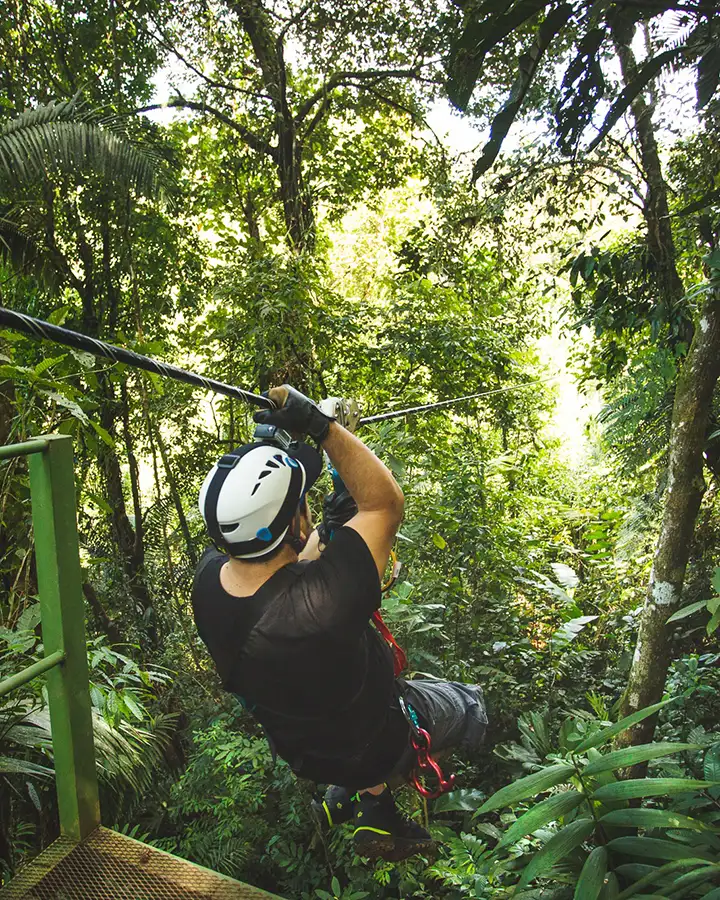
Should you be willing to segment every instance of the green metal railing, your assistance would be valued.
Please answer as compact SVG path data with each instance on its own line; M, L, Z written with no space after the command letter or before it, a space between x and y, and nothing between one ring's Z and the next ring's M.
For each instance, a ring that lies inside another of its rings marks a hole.
M46 672L61 834L78 841L82 840L100 825L100 818L88 676L84 613L77 527L72 440L68 435L50 436L0 448L0 460L28 455L38 589L40 601L44 658L0 683L0 697Z

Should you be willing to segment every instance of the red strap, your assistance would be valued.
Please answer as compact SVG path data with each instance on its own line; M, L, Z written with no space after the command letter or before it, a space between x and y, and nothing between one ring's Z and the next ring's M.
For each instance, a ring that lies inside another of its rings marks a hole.
M396 641L390 630L384 621L379 610L376 610L372 616L375 625L381 635L391 648L393 653L394 661L394 674L397 678L407 667L407 658L405 652Z

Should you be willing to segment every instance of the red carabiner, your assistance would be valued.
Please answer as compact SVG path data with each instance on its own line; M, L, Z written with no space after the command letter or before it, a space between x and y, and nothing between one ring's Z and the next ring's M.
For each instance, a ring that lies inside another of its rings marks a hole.
M455 781L455 774L451 775L446 779L439 764L431 755L431 738L428 731L418 726L412 739L412 745L417 755L418 766L413 775L412 782L416 790L426 799L434 799L453 789ZM423 785L420 779L421 773L434 774L438 780L438 787L434 792Z

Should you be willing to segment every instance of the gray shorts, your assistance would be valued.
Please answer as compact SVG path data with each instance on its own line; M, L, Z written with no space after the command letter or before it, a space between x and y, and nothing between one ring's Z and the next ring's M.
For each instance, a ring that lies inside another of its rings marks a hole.
M419 679L406 682L403 694L405 700L417 713L422 727L430 733L432 753L458 749L472 752L479 748L483 742L488 722L482 691L478 685L427 679ZM416 765L416 754L410 746L395 766L390 776L407 775Z

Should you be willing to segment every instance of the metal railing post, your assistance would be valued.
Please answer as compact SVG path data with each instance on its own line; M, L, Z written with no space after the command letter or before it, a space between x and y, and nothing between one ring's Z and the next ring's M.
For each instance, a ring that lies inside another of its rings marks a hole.
M47 450L28 457L44 652L46 656L58 651L64 653L66 659L47 674L47 681L61 833L81 841L100 824L100 816L89 690L84 613L77 529L72 439L67 435L47 437Z

